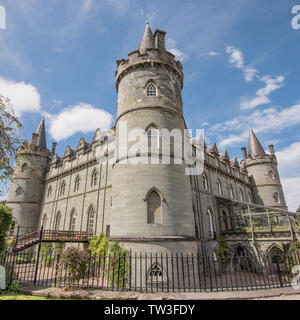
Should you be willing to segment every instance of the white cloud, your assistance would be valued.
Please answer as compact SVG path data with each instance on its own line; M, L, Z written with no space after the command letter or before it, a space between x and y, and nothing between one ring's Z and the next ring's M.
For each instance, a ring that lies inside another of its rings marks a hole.
M251 126L256 133L263 132L272 132L276 131L279 132L288 127L296 125L300 123L300 104L293 105L294 106L280 110L275 108L270 108L262 110L257 110L247 116L241 116L225 122L216 124L214 126L210 127L208 131L209 135L219 134L220 140L219 144L223 146L228 146L248 140L248 130ZM225 132L232 132L226 136Z
M300 177L294 177L296 178L291 178L281 179L282 185L289 211L295 211L299 208L300 202L300 187L299 189L300 181Z
M65 108L58 114L54 115L49 114L45 112L45 116L49 119L50 126L49 127L49 132L53 139L57 141L68 138L78 132L86 133L95 131L98 128L105 130L110 128L112 123L113 116L109 113L104 110L95 107L89 104L83 103L79 103L79 104Z
M226 51L229 56L229 63L235 67L239 69L243 70L245 79L248 82L252 81L254 78L254 76L259 72L255 69L247 66L245 66L244 61L243 54L240 50L233 46L228 46L226 49Z
M23 113L28 112L39 112L41 107L41 100L40 95L38 91L32 84L23 82L16 82L15 80L7 79L0 77L0 94L10 99L10 102L13 108L14 114L19 118Z
M261 88L256 92L256 96L252 99L243 101L240 106L242 110L254 108L257 106L265 104L272 102L271 101L269 97L270 93L282 87L285 79L283 76L279 76L275 78L271 78L270 76L264 76L260 78L261 79L259 80L265 82L265 87Z
M83 14L88 12L92 7L95 1L96 0L83 0L81 8L81 10Z
M184 61L188 59L188 56L177 48L176 47L176 41L172 38L168 38L166 42L166 47L168 51L175 55L176 59L181 60L179 61Z
M56 53L60 53L64 52L65 49L63 48L55 48L51 50Z
M215 56L219 54L219 53L214 51L210 51L206 54L210 56Z
M282 172L283 173L285 177L295 177L295 175L300 174L299 160L300 158L300 142L295 142L290 145L284 149L277 152L276 153L278 161L280 172ZM300 192L300 187L298 187L298 188ZM300 197L299 200L300 202Z

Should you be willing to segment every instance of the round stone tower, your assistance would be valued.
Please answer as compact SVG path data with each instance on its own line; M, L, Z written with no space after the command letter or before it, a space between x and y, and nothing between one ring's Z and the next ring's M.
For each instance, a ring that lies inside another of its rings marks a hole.
M253 197L254 203L271 207L276 207L282 209L287 209L286 203L277 166L277 161L273 145L269 146L270 150L270 154L267 154L262 147L252 129L250 129L248 152L248 157L244 147L244 162L248 171L249 176L253 184Z
M44 179L46 170L48 166L51 154L46 146L46 139L44 119L43 119L35 132L32 136L32 139L28 147L24 145L18 148L17 153L17 159L13 177L13 181L11 182L6 202L7 206L13 209L13 217L15 221L15 224L20 226L20 234L28 232L37 229L40 215L41 203L44 193Z
M116 87L118 94L118 111L116 123L116 162L113 167L112 192L111 240L117 240L135 251L176 252L191 252L196 250L194 215L192 207L192 197L189 176L186 175L186 166L180 153L176 153L171 142L171 148L170 165L162 160L162 154L165 154L162 144L163 138L162 131L169 132L175 129L183 138L186 125L183 117L181 92L183 85L182 63L174 60L174 55L166 51L164 42L165 32L157 29L153 35L149 25L147 24L139 49L129 54L127 60L117 60ZM132 137L139 132L145 147L142 151L135 148L137 141ZM183 146L183 139L176 144L179 149Z

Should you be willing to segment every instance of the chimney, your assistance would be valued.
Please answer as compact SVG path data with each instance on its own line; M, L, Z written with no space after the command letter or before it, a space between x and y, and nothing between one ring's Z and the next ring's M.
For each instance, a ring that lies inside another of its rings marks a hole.
M247 158L247 152L245 147L241 148L243 156L243 159L246 160Z
M57 144L58 143L54 142L52 144L52 151L51 151L54 155L55 153L55 152Z
M159 30L157 29L154 34L155 44L155 48L161 50L165 50L165 37L166 33L165 31Z
M39 135L37 133L34 133L33 132L32 137L30 145L35 146L36 146L38 137Z
M272 144L270 144L269 147L271 155L274 155L275 153L274 149L274 145Z

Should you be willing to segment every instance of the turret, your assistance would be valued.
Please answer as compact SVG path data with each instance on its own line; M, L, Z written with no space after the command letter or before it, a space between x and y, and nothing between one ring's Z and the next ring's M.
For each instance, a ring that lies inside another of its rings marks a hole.
M51 155L46 145L45 123L43 118L34 134L33 132L31 142L27 145L23 145L17 149L17 159L13 176L13 179L10 185L6 203L9 207L13 209L13 217L17 225L21 226L20 233L25 233L38 227L41 207L41 202L43 197L44 187L44 179L46 171L49 165Z
M270 154L266 153L252 129L250 129L248 151L248 157L246 153L246 148L242 148L243 154L243 165L247 170L253 186L253 194L254 202L262 205L284 209L287 209L286 203L283 192L279 174L277 167L277 159L275 154L273 145L269 146L270 150Z
M176 61L174 55L166 50L164 42L165 32L157 29L154 36L148 23L138 49L129 54L127 59L117 60L116 83L116 88L118 92L118 110L116 124L116 163L113 168L113 209L111 217L111 240L116 239L134 250L143 251L150 251L154 246L160 251L196 251L194 215L192 205L192 196L189 178L186 174L186 163L175 164L177 160L183 160L175 155L171 146L170 164L162 164L162 135L161 130L166 129L169 133L174 129L178 129L182 136L186 127L183 116L181 91L183 84L183 76L181 63ZM143 130L146 141L146 147L143 151L133 149L138 140L127 139L136 129ZM150 155L147 164L142 162ZM157 163L150 162L150 158L155 161Z

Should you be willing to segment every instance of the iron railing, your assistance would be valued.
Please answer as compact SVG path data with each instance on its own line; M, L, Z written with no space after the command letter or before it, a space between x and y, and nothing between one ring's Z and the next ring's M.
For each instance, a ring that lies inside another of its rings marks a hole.
M254 257L249 255L231 256L224 258L216 256L211 257L193 253L189 254L183 253L168 254L156 253L137 253L129 252L125 255L87 256L85 272L76 285L80 288L91 288L105 290L152 292L187 292L245 290L249 290L282 287L290 286L294 277L293 267L300 264L300 257L296 254L282 255L275 257ZM61 255L52 250L47 253L38 252L8 252L0 257L0 264L5 266L10 281L16 281L20 283L29 283L39 286L49 286L64 287L68 285L69 272L60 266Z

